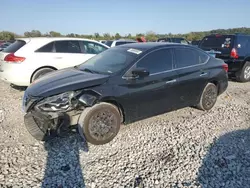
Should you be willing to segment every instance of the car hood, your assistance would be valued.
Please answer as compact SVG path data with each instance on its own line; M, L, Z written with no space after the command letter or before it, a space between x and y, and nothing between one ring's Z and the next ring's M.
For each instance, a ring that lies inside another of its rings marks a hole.
M58 94L69 91L72 91L103 84L103 83L107 81L110 75L94 74L90 73L78 70L79 69L71 68L66 68L68 69L64 69L49 73L41 78L32 83L26 90L25 93L30 96L37 97L46 97Z

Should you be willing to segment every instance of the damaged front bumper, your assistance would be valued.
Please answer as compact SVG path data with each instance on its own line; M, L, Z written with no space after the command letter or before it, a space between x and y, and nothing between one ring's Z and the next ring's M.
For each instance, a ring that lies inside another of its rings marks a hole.
M79 118L82 112L85 108L94 104L97 99L98 94L83 93L82 91L78 91L74 92L67 92L57 95L44 98L45 97L35 97L31 96L25 91L23 98L22 109L25 114L24 119L26 127L38 126L40 130L48 132L48 134L53 133L59 134L78 124Z

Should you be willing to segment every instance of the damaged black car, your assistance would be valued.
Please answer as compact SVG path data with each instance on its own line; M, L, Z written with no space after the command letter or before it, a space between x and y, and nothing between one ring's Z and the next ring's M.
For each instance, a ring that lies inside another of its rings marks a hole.
M218 96L224 92L228 87L227 66L222 60L214 58L202 50L192 46L170 43L134 43L115 47L107 50L97 55L83 63L77 66L56 71L48 74L38 79L27 88L23 97L24 122L30 134L38 140L44 141L69 130L70 127L78 127L79 134L89 142L96 145L105 144L111 141L118 134L121 124L126 124L171 111L190 106L195 106L202 110L210 110L215 104Z

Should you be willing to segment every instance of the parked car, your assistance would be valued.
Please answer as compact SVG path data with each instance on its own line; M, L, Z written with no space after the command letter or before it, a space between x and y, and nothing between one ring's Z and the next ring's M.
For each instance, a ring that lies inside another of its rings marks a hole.
M215 105L218 95L222 94L226 89L228 85L227 72L227 65L221 60L212 57L202 50L193 46L169 43L158 43L150 42L148 43L136 43L123 45L111 48L86 61L85 63L78 66L57 71L47 75L39 79L29 86L25 92L23 99L23 109L25 113L24 120L28 130L37 140L46 140L57 134L62 132L70 127L69 125L78 125L79 133L89 142L93 144L104 144L110 142L117 134L120 128L121 123L126 124L188 106L195 106L200 109L205 110L209 110Z
M156 41L159 42L167 42L176 43L185 44L189 44L189 43L186 39L177 37L170 37L168 38L160 38Z
M108 40L104 43L108 46L111 47L113 47L121 45L132 43L136 43L137 41L132 40L128 39L121 39L117 40Z
M1 40L0 41L0 45L6 42L7 41Z
M191 45L198 47L199 44L201 40L193 40L192 42L191 40Z
M97 42L97 41L79 38L60 38L46 37L44 38L22 38L18 39L11 45L5 49L0 53L0 78L5 81L18 86L27 86L35 80L40 77L46 74L56 70L77 65L82 63L92 57L109 48L109 47L104 44Z
M1 44L0 47L0 51L2 51L10 45L12 44L8 42L5 43Z
M214 53L216 58L218 58L222 59L227 63L229 67L229 71L228 72L230 76L236 77L237 80L241 82L246 82L250 81L250 35L242 34L224 35L216 34L212 34L214 35L210 35L203 38L198 47L208 52Z
M100 40L99 42L103 43L104 45L106 41L107 40Z

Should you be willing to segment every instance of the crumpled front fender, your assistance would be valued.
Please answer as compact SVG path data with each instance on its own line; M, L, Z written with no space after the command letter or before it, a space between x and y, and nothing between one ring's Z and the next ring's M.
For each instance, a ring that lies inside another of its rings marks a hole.
M82 93L82 94L79 98L78 100L86 107L88 107L93 106L100 98L101 96L102 95L94 91L90 90L91 91L86 91Z

